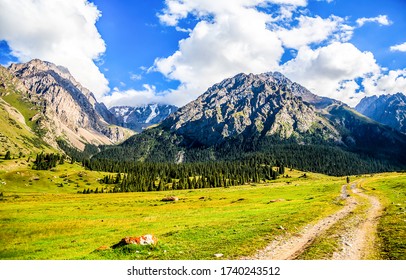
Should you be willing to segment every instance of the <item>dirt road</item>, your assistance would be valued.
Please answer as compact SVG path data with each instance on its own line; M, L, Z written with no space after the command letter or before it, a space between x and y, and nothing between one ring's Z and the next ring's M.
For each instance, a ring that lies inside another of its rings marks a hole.
M350 188L353 195L348 196L347 185L342 186L340 195L341 199L348 200L343 209L321 220L315 224L308 225L299 233L294 235L287 239L280 237L271 242L267 247L259 251L253 256L242 259L263 260L275 259L280 260L288 260L295 259L309 246L313 243L315 239L332 226L339 221L346 218L361 202L360 197L365 198L369 201L370 205L367 211L366 218L360 218L359 222L355 224L350 230L342 234L342 246L339 252L334 252L333 259L362 259L366 254L367 248L373 244L377 223L381 210L381 205L375 197L364 194L356 188L356 184L352 184Z

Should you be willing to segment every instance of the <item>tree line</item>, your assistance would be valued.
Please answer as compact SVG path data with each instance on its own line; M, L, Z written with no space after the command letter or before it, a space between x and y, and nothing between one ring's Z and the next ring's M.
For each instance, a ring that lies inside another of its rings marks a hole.
M84 160L82 163L85 168L92 170L101 170L118 173L115 175L106 175L100 182L106 184L114 184L111 192L132 192L155 191L209 188L228 187L252 183L259 183L276 179L285 173L285 166L280 162L276 167L269 162L260 157L254 157L243 161L215 162L207 162L176 164L172 163L161 163L119 162L108 160ZM83 193L89 193L86 189Z

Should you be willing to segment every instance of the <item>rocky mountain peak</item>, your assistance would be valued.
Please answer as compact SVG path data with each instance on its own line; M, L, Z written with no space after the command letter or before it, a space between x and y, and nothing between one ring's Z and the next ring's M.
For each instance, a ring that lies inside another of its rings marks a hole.
M26 63L12 64L8 69L15 77L19 79L30 92L32 99L40 100L40 104L43 109L42 113L48 121L47 122L48 138L54 138L62 135L76 147L83 148L85 143L102 144L109 144L124 140L125 135L124 131L120 128L109 125L115 122L114 117L102 103L98 103L92 92L91 92L76 81L67 68L36 59Z
M119 125L140 132L144 129L152 125L158 124L168 117L171 114L175 112L178 108L172 105L160 104L152 103L154 104L149 104L135 107L131 106L115 106L109 109L111 113L113 113Z
M389 94L385 95L364 97L356 107L355 109L359 112L367 116L376 121L389 126L402 132L406 134L406 96L401 93L397 93L392 95Z
M298 88L288 79L279 73L269 72L257 75L241 73L212 86L203 94L199 98L180 109L163 122L163 126L173 131L201 144L210 146L221 142L230 137L235 137L241 134L253 134L263 136L277 135L283 139L293 138L302 139L308 133L318 131L318 137L335 141L340 141L337 131L322 118L318 114L315 108L309 104L302 101L303 97L293 90ZM327 127L323 131L321 127Z

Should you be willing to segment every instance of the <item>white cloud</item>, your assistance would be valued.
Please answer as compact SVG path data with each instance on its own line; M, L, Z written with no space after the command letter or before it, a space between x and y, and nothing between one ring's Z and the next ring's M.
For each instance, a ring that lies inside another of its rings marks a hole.
M224 0L220 1L214 0L165 0L166 7L162 13L158 15L162 23L171 26L176 26L180 20L184 19L190 14L192 14L199 18L210 15L231 14L235 14L242 10L249 8L253 8L260 5L265 6L269 4L273 4L295 6L307 6L307 0Z
M391 51L397 51L406 52L406 42L404 43L392 46L390 48Z
M387 26L392 24L393 23L389 20L387 15L379 15L379 16L371 18L360 18L356 21L359 27L363 26L365 23L369 22L373 22L378 23L378 24Z
M119 106L123 105L132 106L140 106L152 103L169 104L176 105L180 106L186 103L184 99L188 95L182 95L180 99L177 91L173 91L157 92L156 88L152 85L144 84L143 86L144 90L136 90L132 89L123 91L121 91L117 88L114 88L112 93L109 95L101 97L101 101L108 107Z
M324 19L318 16L314 17L310 17L301 15L298 19L298 26L290 29L280 28L276 31L283 43L285 47L298 49L306 45L313 43L320 43L331 37L335 40L346 41L350 39L352 35L352 28L349 26L344 24L344 19L336 16L331 16L326 19ZM333 33L338 36L334 38Z
M85 0L38 0L34 1L20 0L0 0L0 40L6 40L12 51L12 54L22 62L37 58L67 67L75 78L84 86L88 88L99 97L109 91L108 82L95 63L105 51L105 44L97 30L95 24L101 14L95 5Z
M138 74L130 73L130 79L134 81L137 81L142 79L142 75Z
M253 0L242 0L224 1L193 0L189 1L167 1L168 11L160 17L165 19L167 24L177 24L178 20L192 13L201 17L200 21L196 25L187 38L179 42L179 49L169 57L156 59L154 69L170 79L181 81L181 86L177 91L179 98L182 94L189 94L183 100L191 100L205 91L208 87L224 78L235 75L240 72L265 72L277 68L284 51L281 42L276 33L267 28L267 24L272 21L271 15L258 11L254 6L265 1ZM291 4L295 3L300 4L306 1L287 1ZM210 15L210 19L206 18Z
M317 95L329 97L340 100L354 107L357 103L356 92L359 89L354 79L367 77L371 75L380 73L380 67L378 66L372 53L368 52L362 52L353 45L349 43L334 42L330 45L318 48L314 50L308 47L302 47L299 51L296 58L281 66L281 71L290 78L306 87Z
M398 70L392 70L387 73L379 73L363 80L362 84L366 95L395 94L401 92L406 94L406 69L400 69Z
M115 87L110 95L103 97L101 101L108 107L119 106L124 104L130 106L136 106L146 104L148 104L157 99L156 90L154 86L149 85L145 84L144 89L139 91L131 89L130 90L122 91Z

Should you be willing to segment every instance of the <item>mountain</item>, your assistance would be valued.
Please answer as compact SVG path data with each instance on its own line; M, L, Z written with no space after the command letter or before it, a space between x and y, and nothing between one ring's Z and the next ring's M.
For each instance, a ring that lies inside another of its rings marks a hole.
M123 127L129 128L135 131L140 132L144 129L150 126L157 124L161 122L165 119L171 114L177 111L177 107L172 105L154 104L150 104L138 107L124 106L117 106L110 108L110 112L114 115L117 124Z
M35 118L38 113L39 107L32 104L29 99L29 93L25 86L5 68L0 65L0 152L1 158L6 152L10 152L12 157L27 155L31 153L37 153L41 151L53 151L52 147L41 139L41 128Z
M41 129L42 137L46 142L55 147L58 139L62 139L78 149L83 150L86 144L93 144L97 145L118 143L133 134L126 129L110 124L115 122L115 117L102 103L98 103L93 94L87 89L81 86L72 76L67 69L61 66L57 66L51 63L35 59L27 63L15 64L11 64L7 70L16 79L20 82L21 87L26 94L25 98L26 102L30 102L32 106L37 108L37 112L32 118Z
M360 101L360 103L354 108L359 112L380 123L387 125L400 131L406 134L406 97L403 93L398 93L393 95L385 95L365 97Z
M384 125L378 123L362 115L339 101L315 95L300 85L291 81L279 72L258 74L239 74L214 85L199 97L172 114L158 126L147 130L130 138L118 146L98 154L94 158L146 161L166 161L175 162L217 160L231 160L258 153L274 158L277 154L287 164L297 167L311 166L312 170L338 175L343 174L369 172L404 167L406 160L402 155L406 152L406 136Z
M182 135L198 145L210 146L221 143L226 139L241 135L247 137L256 136L271 136L275 135L282 139L295 138L298 142L305 141L309 134L324 141L340 142L339 133L330 123L317 113L317 109L309 103L302 101L314 102L318 103L320 99L297 84L293 83L281 74L266 73L261 75L245 74L240 74L213 86L196 100L188 104L166 119L163 124L164 128ZM328 104L334 103L332 99Z

